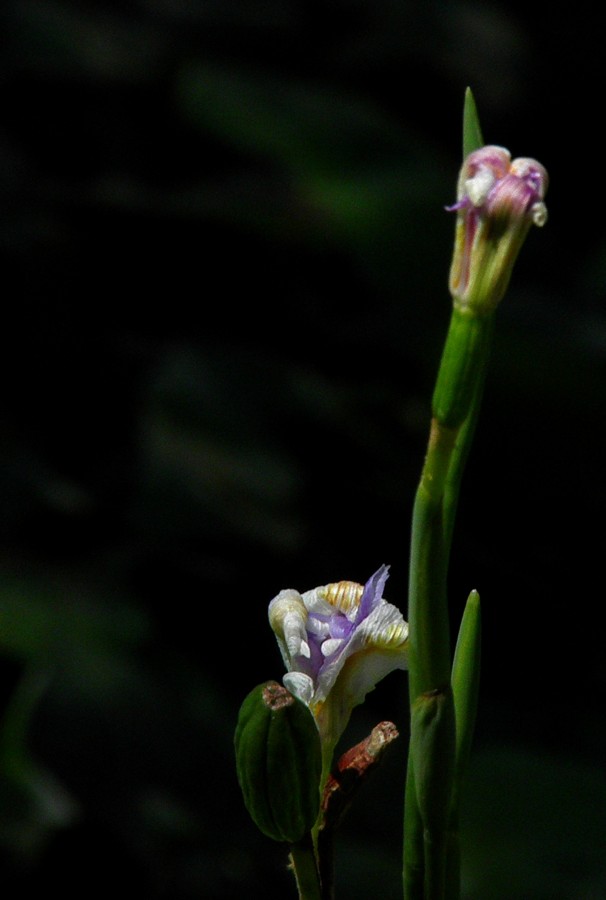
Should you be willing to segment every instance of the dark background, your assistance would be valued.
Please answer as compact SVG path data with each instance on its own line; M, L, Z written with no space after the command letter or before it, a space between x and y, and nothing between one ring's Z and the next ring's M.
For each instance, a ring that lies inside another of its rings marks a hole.
M386 596L405 611L410 514L427 438L430 395L450 312L447 282L454 222L443 207L453 201L460 160L463 95L472 86L486 140L542 162L550 172L549 223L529 236L499 316L484 405L464 484L450 570L453 626L470 589L480 590L484 614L483 675L476 745L463 818L464 896L468 900L595 900L606 896L606 670L602 629L606 428L606 233L599 122L605 80L602 27L579 10L495 2L153 0L90 2L5 0L0 8L0 177L2 304L0 339L0 696L0 885L8 898L27 890L58 890L65 898L122 892L145 900L294 896L282 849L259 835L243 808L234 772L232 738L239 702L257 682L282 676L282 664L266 619L267 604L282 587L308 588L341 578L364 582L384 561L392 565ZM352 717L349 744L387 717L400 727L401 739L346 821L339 846L338 877L341 898L400 897L401 796L407 728L406 675L394 672Z

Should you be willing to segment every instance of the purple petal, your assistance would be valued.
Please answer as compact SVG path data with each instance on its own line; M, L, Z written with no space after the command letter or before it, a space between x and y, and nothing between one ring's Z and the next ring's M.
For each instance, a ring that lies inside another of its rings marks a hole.
M330 624L330 636L333 638L341 639L349 636L352 631L355 627L354 623L349 620L345 615L340 614L334 616Z
M380 601L382 599L384 587L389 574L389 566L384 564L371 577L366 583L355 620L355 624L358 624L367 617Z

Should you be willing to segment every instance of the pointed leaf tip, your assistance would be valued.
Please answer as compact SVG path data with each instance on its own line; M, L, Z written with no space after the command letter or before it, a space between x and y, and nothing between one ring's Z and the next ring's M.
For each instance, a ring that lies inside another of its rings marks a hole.
M465 92L463 116L463 157L464 159L472 152L484 146L484 142L475 101L471 88L467 87Z

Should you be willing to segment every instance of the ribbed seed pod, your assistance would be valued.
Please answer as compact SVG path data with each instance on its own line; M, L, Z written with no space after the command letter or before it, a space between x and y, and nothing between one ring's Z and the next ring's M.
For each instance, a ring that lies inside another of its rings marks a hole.
M237 775L246 807L257 827L267 836L277 841L292 843L298 842L313 827L319 812L319 788L322 766L322 759L319 733L312 715L307 706L274 680L257 685L248 695L241 706L234 738Z

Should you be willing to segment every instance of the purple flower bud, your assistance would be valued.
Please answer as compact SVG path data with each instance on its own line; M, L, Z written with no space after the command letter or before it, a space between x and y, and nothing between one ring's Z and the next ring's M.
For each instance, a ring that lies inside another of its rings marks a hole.
M472 153L464 161L459 177L457 202L447 209L457 212L454 253L450 273L450 289L456 308L478 314L492 312L505 293L518 252L532 224L542 226L547 221L547 211L544 200L548 182L547 172L541 164L531 158L519 158L512 161L509 151L501 147L488 145Z

